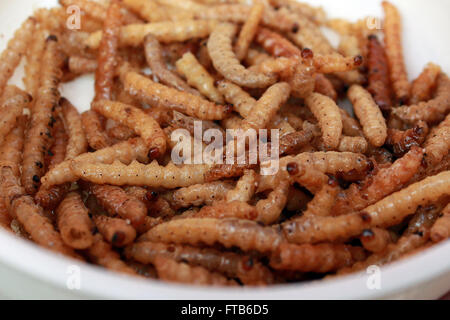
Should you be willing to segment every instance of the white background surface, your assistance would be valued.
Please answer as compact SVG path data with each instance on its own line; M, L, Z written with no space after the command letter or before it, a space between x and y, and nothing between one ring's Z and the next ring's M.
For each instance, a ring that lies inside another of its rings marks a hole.
M240 290L208 289L191 288L143 281L112 274L94 267L82 265L82 291L66 291L67 269L74 261L62 259L31 244L14 238L0 230L0 295L16 298L65 298L69 297L142 298L160 299L171 298L204 299L297 299L320 298L380 298L385 297L436 298L445 293L450 287L450 243L445 243L411 259L406 260L383 269L383 288L377 292L366 289L366 275L347 277L336 281L272 288L265 290L244 289ZM445 72L450 73L450 44L448 40L450 0L397 0L392 2L398 5L403 17L405 56L411 80L418 75L424 65L430 61L440 64ZM57 1L19 0L9 1L4 0L0 2L0 51L4 48L7 40L21 23L37 6L53 5ZM381 16L380 0L311 0L306 2L323 5L331 17L342 17L354 20L366 16ZM62 92L81 110L87 109L93 94L92 78L88 76L81 81L64 86ZM20 83L21 75L19 70L14 77L14 83Z

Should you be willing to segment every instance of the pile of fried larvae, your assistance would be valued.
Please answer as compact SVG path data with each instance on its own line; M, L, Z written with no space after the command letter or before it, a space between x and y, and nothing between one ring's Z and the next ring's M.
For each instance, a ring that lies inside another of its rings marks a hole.
M173 282L203 285L234 286L259 286L319 279L363 270L372 265L384 265L447 240L450 234L450 180L449 161L450 129L450 79L437 65L429 63L415 81L409 82L403 56L400 13L390 2L384 2L383 30L370 30L366 18L355 22L327 18L324 10L291 0L240 1L198 0L112 0L108 1L60 0L60 6L50 9L38 9L17 31L0 57L0 194L0 224L6 229L56 253L127 274ZM279 129L280 169L275 175L261 175L259 164L174 164L170 156L175 144L170 135L179 128L189 131L188 143L197 143L193 137L195 121L202 121L203 130L250 129ZM64 84L90 73L95 74L95 97L89 110L81 114L59 91ZM7 83L24 56L25 63L24 90ZM80 29L69 28L71 21L68 8L80 7ZM322 32L326 27L340 34L339 48L333 47ZM354 108L348 112L336 104L347 97Z

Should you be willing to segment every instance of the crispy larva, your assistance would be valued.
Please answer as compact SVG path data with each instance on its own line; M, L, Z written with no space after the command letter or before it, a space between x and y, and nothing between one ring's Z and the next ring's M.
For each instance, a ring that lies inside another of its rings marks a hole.
M46 41L46 49L42 60L43 68L41 71L41 82L36 101L34 106L30 124L25 141L23 160L23 164L22 183L28 194L35 194L39 186L39 181L45 170L43 166L39 166L38 163L44 163L44 158L43 149L48 150L51 140L49 136L50 132L50 126L53 112L58 105L60 96L58 86L62 75L61 68L63 61L63 57L59 47L56 36L49 36Z
M284 7L288 9L288 10L305 17L318 24L324 24L327 19L327 15L325 11L322 7L318 7L312 6L307 3L290 0L269 0L270 4L275 7Z
M94 101L104 100L110 100L112 96L112 92L114 83L115 70L118 63L118 49L120 29L122 24L121 9L119 2L116 0L111 0L104 23L102 35L97 57L98 65L95 75L95 96Z
M92 245L94 240L91 232L93 227L93 225L88 215L88 211L83 203L80 195L75 192L70 192L64 199L57 208L56 212L58 229L65 244L75 249L86 249Z
M261 200L256 204L257 216L256 220L264 224L269 225L277 221L282 213L283 209L286 205L288 198L287 198L290 185L289 181L287 180L281 180L273 190L268 196L267 199Z
M146 35L151 34L156 37L159 41L164 43L181 42L195 38L201 38L206 37L210 34L217 24L217 22L213 20L186 20L174 22L170 21L158 22L146 24L132 24L122 27L120 31L120 41L119 45L122 47L129 46L137 47L143 44ZM93 32L85 42L85 45L92 49L98 49L102 36L102 32Z
M237 201L216 201L210 206L206 206L202 208L199 212L192 215L192 217L197 218L211 218L222 219L233 218L247 220L255 220L258 216L258 212L254 207L250 205L245 202Z
M136 237L136 230L125 220L118 218L113 218L111 217L98 215L93 217L93 220L98 230L102 235L107 242L116 247L123 247L127 245L132 243Z
M282 82L273 85L269 88L267 90L261 98L259 99L251 110L250 114L244 120L242 124L242 129L245 130L252 128L253 129L261 129L266 128L268 123L275 115L282 105L282 104L286 102L289 97L290 93L290 86L286 83Z
M26 90L32 97L36 98L38 89L40 84L41 61L45 48L45 39L48 32L40 28L36 28L36 33L33 37L31 48L26 53L26 63L24 69L25 75L23 78L24 85Z
M202 267L196 266L192 266L183 262L177 262L174 260L162 257L156 257L153 263L157 271L159 278L166 281L171 282L199 285L220 286L235 286L238 284L233 280L229 280L222 275L214 272L211 272Z
M153 35L150 34L145 37L144 42L145 54L147 62L152 72L152 75L156 76L159 80L162 83L178 90L188 92L192 94L199 95L198 91L192 88L183 80L177 75L173 72L168 69L166 64L163 58L161 46L159 42Z
M143 223L145 216L147 216L147 208L143 202L136 198L128 194L122 189L116 186L104 185L92 185L89 190L94 194L98 201L108 212L111 216L118 215L124 219L128 219L133 226L137 227Z
M424 151L420 148L416 147L389 167L381 169L373 176L364 181L362 185L352 185L339 196L333 209L334 215L340 215L348 213L352 211L359 211L389 195L390 194L401 189L418 171L421 165Z
M165 256L173 259L177 261L186 261L192 264L199 265L209 270L219 272L224 274L231 278L237 278L243 283L247 285L265 285L274 283L274 277L270 270L252 257L230 252L224 252L208 248L203 249L194 247L177 245L170 245L161 243L145 242L140 242L128 247L125 251L126 256L144 264L152 263L157 256Z
M365 154L368 148L368 144L367 140L363 137L356 137L342 136L341 140L338 147L338 151L343 152L347 152L360 153Z
M411 87L409 82L403 55L401 17L396 7L387 1L383 1L382 5L385 13L384 29L386 53L388 60L392 84L396 97L400 104L404 104L409 100Z
M364 229L375 227L387 227L395 225L401 222L404 218L413 213L420 206L426 205L437 200L442 196L448 195L450 191L449 184L450 171L446 171L435 176L427 178L395 193L372 205L366 208L362 212L352 213L335 217L307 217L297 220L285 223L283 226L284 235L291 242L300 244L305 243L316 243L326 241L333 241L339 239L344 239L361 234Z
M256 165L252 165L246 164L242 165L236 164L217 164L210 168L208 168L205 174L205 181L210 182L219 180L223 178L231 178L238 177L242 176L247 169L255 169Z
M348 96L353 105L355 113L362 125L364 134L371 144L377 147L382 146L386 140L387 136L387 127L386 122L377 104L373 100L372 95L359 85L354 85L349 89Z
M83 153L87 152L88 143L83 129L81 117L77 110L68 100L63 98L61 101L62 113L64 118L64 122L67 130L68 138L67 146L66 151L65 160L72 159Z
M6 137L16 125L18 119L23 113L24 108L26 108L32 99L30 95L25 92L14 86L7 86L1 99L0 119L0 144L4 144L3 143Z
M299 245L283 243L272 256L270 262L271 267L278 270L291 270L305 272L311 272L324 273L337 270L352 265L355 261L354 256L362 256L362 249L354 247L338 244L327 244L311 245L309 244Z
M190 52L188 52L183 55L183 57L176 62L176 67L178 72L184 76L187 80L188 84L196 88L205 96L210 100L215 102L219 104L223 104L224 100L222 94L218 91L214 85L215 80L208 72L198 61L194 55Z
M237 247L245 251L255 250L261 252L271 252L283 242L282 236L276 228L268 227L264 227L253 221L233 219L217 219L207 218L199 219L194 218L190 219L174 220L157 226L142 236L140 240L144 240L168 243L197 245L201 243L212 245L218 242L228 248L233 247Z
M343 109L340 109L343 125L343 133L344 135L354 137L363 136L363 132L361 127L358 121L349 115L347 111Z
M210 183L193 185L188 187L179 189L173 192L172 197L172 205L177 208L185 208L193 206L212 205L214 201L225 199L223 198L228 195L228 194L232 188L232 184L228 182L214 182Z
M384 48L376 36L374 35L369 37L368 42L368 59L367 63L368 71L368 90L372 95L374 100L382 111L389 111L392 106L392 92L387 58Z
M255 193L258 180L258 176L254 170L245 170L244 174L239 180L236 185L234 189L228 191L225 196L225 200L228 202L237 201L245 202L249 202L252 198Z
M28 116L20 116L17 121L17 125L6 137L4 142L0 148L0 163L7 164L11 167L13 172L16 177L20 177L20 165L22 162L22 152L24 143L24 139L25 131L28 120Z
M425 158L428 165L433 166L439 163L449 154L450 146L450 115L447 115L446 119L440 123L438 127L434 128L426 139L424 146L425 150Z
M210 129L215 129L221 131L223 135L225 132L221 126L217 124L213 121L201 120L197 118L188 116L176 111L173 111L173 117L170 122L171 126L175 128L180 128L188 130L193 137L195 134L195 124L198 120L202 125L202 136L206 131Z
M429 101L432 97L432 92L436 84L438 78L441 73L441 68L433 63L429 63L418 77L418 78L413 81L411 89L411 93L410 104L416 104L423 101Z
M100 234L96 234L94 237L94 244L85 251L90 261L97 264L102 266L108 269L120 272L127 274L136 275L136 272L120 259L120 255L112 249L111 245L104 241Z
M227 102L233 104L234 110L238 112L241 116L246 117L250 115L252 109L256 103L256 100L240 87L231 82L226 80L218 81L217 89L222 93L224 97Z
M225 106L217 105L198 96L176 90L154 82L151 80L134 72L128 72L123 76L123 80L125 88L128 92L143 102L148 103L154 107L164 107L173 109L204 120L219 120L224 119L231 110Z
M159 155L163 155L166 150L166 137L159 125L153 118L140 109L130 105L128 105L118 102L103 100L92 103L92 109L98 112L104 116L115 121L132 129L142 138L149 147L151 151L156 149Z
M388 129L388 137L385 143L385 145L389 147L393 154L397 157L401 157L407 152L414 146L421 146L428 134L429 129L427 124L423 121L419 121L414 127L405 131L394 129Z
M315 76L315 86L314 91L323 95L327 96L332 99L332 100L337 101L338 97L338 95L330 80L324 75L318 72Z
M448 204L444 209L441 214L441 215L431 229L431 238L434 242L438 242L443 241L449 238L450 236L450 204Z
M90 147L95 150L100 150L109 146L110 142L104 130L102 120L96 112L92 110L89 110L82 113L81 116L82 122L82 126L86 135L87 140Z
M428 123L435 123L440 121L443 119L450 109L450 80L448 76L441 73L438 79L436 93L434 98L428 101L408 106L402 106L394 109L393 113L402 120L408 123L414 123L421 120L425 121Z
M328 184L323 185L322 189L316 194L312 200L308 203L306 211L302 214L305 216L311 215L318 216L329 216L335 213L332 210L332 209L336 201L337 196L339 191L339 187L331 179Z
M107 148L91 153L86 153L79 156L73 160L85 163L91 162L98 163L112 163L116 160L122 161L124 163L132 163L130 162L136 159L146 162L149 149L148 148L143 140L139 138L133 138L128 141L120 143L111 147ZM59 185L68 182L74 182L77 180L77 176L71 171L71 160L66 160L51 170L50 169L42 179L42 186L48 188L55 185Z
M252 8L249 14L248 18L245 22L242 28L237 41L235 45L235 51L237 59L241 61L247 56L248 49L250 46L257 31L258 26L262 18L264 11L264 5L261 3L255 3Z
M156 187L162 187L170 189L190 186L196 184L200 184L205 182L205 175L210 167L209 165L186 165L179 167L171 163L165 167L161 166L155 161L148 165L144 165L135 161L128 166L120 162L115 162L112 164L90 163L75 160L71 163L71 167L74 173L81 178L92 182L101 184L124 185L130 185Z
M232 39L237 30L236 26L231 24L219 24L212 32L208 41L208 50L214 66L225 78L241 86L253 88L261 88L268 87L276 81L276 78L251 70L247 69L242 65L240 63L232 49Z
M155 22L167 20L170 20L170 17L166 11L160 7L157 3L153 1L143 0L123 0L123 4L128 8L140 16L144 19L149 22Z
M16 32L13 37L8 43L6 50L4 50L0 57L0 97L3 92L8 81L13 74L14 71L19 64L23 55L25 54L27 47L33 35L35 29L36 21L34 18L28 18Z
M313 60L313 64L317 72L328 74L328 73L343 72L349 71L353 70L362 64L363 58L360 56L345 57L339 54L335 53L333 54L325 55L315 54Z
M69 71L75 74L80 74L93 73L97 70L98 64L96 60L80 56L70 56L69 59L68 65Z
M258 31L255 41L259 44L268 52L272 55L276 57L284 57L288 58L301 57L302 53L301 50L288 40L281 35L269 29L260 27Z
M326 96L316 93L311 93L305 101L308 107L312 112L319 122L323 135L323 139L326 147L330 149L336 149L339 145L342 133L343 126L341 114L339 108L333 100Z
M386 249L389 244L393 242L393 237L390 231L384 229L378 228L374 228L370 229L364 230L362 235L360 238L362 244L365 249L371 252L377 253L381 252Z
M54 228L48 219L44 217L42 208L36 205L31 197L25 194L25 190L19 184L18 178L14 176L12 169L5 166L1 168L1 176L0 185L2 194L5 198L6 205L11 216L19 221L34 242L50 250L71 256L75 256L74 252L64 244L59 233Z

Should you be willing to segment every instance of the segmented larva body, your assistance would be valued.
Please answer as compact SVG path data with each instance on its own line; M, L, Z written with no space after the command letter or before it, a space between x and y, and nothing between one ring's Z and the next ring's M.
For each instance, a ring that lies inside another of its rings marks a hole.
M228 248L235 246L245 251L255 250L261 252L272 252L283 240L282 235L275 229L271 227L262 227L257 223L252 221L233 219L213 219L209 218L199 219L187 219L170 221L157 226L142 236L141 240L145 240L168 243L197 245L201 243L212 245L218 242Z
M196 266L192 266L183 262L177 262L173 260L162 257L157 257L153 263L157 271L159 278L166 281L171 282L200 285L219 286L235 286L238 284L233 280L229 280L222 275L214 272L211 272L202 267Z
M365 154L368 148L368 144L367 140L363 137L355 137L343 136L340 142L338 147L338 151L343 152L349 152L358 153Z
M450 115L447 115L446 119L440 123L438 127L434 128L430 133L425 142L424 146L426 155L425 158L428 164L429 165L433 166L437 164L443 160L449 153L450 147Z
M281 180L278 184L268 196L267 199L261 200L257 202L256 206L257 216L256 220L264 224L268 225L272 224L278 220L283 210L286 205L288 198L287 198L290 185L289 181L287 180Z
M26 53L26 63L24 68L25 76L23 77L23 81L27 92L34 98L36 98L40 83L41 61L45 48L47 31L41 28L37 28L36 33L33 37L31 48Z
M140 109L136 107L118 102L106 100L101 100L92 104L92 109L98 112L104 116L132 129L144 140L151 150L156 149L159 155L163 155L166 150L166 136L157 122L150 116Z
M232 39L237 30L236 26L231 24L219 24L212 32L208 41L208 50L214 66L216 70L220 72L225 78L241 86L252 88L264 88L269 86L275 82L277 78L245 68L236 57L232 47Z
M146 24L132 24L121 27L120 34L119 45L122 47L130 46L137 47L143 44L146 35L151 34L157 38L161 43L181 42L197 38L202 38L206 37L210 34L217 24L217 21L211 20L185 20L176 22L170 21L158 22ZM102 31L94 32L84 41L85 45L92 49L98 49L102 36Z
M15 176L18 177L20 176L20 165L22 162L22 152L24 143L24 139L25 131L28 120L28 116L20 116L17 121L17 127L12 130L6 137L4 142L0 148L0 163L9 165L12 169Z
M289 0L269 0L269 2L272 6L279 7L283 7L294 13L295 13L301 16L304 16L309 19L315 23L319 25L324 24L327 20L327 15L325 11L322 7L318 7L312 6L306 3Z
M123 0L123 4L129 9L141 17L148 22L156 22L161 21L172 20L169 14L156 3L156 2L144 0Z
M375 253L379 253L386 249L389 244L393 242L394 238L390 231L384 229L378 228L374 228L370 229L364 230L362 235L360 238L362 244L365 249L371 252Z
M24 108L26 108L32 99L30 95L25 92L14 86L7 86L1 99L0 119L0 144L4 144L3 143L6 137L16 125L18 119L23 113Z
M252 109L256 103L256 99L252 97L245 91L239 86L229 81L225 80L222 80L218 82L217 88L222 94L227 102L233 105L235 111L239 113L242 117L246 117L250 115Z
M116 186L104 185L92 185L90 188L91 192L94 194L98 201L108 212L112 216L118 215L124 219L128 219L133 226L137 227L144 222L145 215L147 217L147 207L142 201L128 194L122 189Z
M116 247L123 247L131 243L135 240L136 236L136 231L126 220L118 218L114 218L105 216L93 216L93 220L98 230L102 235L104 239L112 245Z
M371 144L377 147L382 146L386 140L387 136L387 125L379 107L374 101L370 93L360 86L358 85L353 85L348 92L348 96L353 105L355 113L362 125L364 134Z
M264 12L264 5L261 3L255 3L252 8L247 19L242 28L236 43L235 46L235 50L237 59L241 61L247 56L248 49L250 46L256 33Z
M86 249L92 245L94 240L92 233L93 225L89 217L87 208L85 207L80 195L75 192L70 192L60 204L56 211L58 228L61 234L61 236L65 244L75 249Z
M254 220L258 217L258 213L254 206L249 205L245 202L237 201L217 201L210 206L206 206L201 209L198 213L192 215L192 217L197 218L210 218L223 219L232 218L248 220Z
M431 238L434 242L438 242L443 241L449 238L450 236L450 204L448 204L444 209L441 214L441 215L431 229Z
M332 149L336 149L339 145L342 133L343 126L342 121L342 117L339 108L333 100L326 96L316 93L312 93L305 101L308 107L312 112L319 122L323 135L323 140L327 148Z
M301 57L302 53L300 49L278 33L274 32L269 29L260 27L262 28L259 28L256 36L255 41L259 44L268 52L272 55L276 57L297 58Z
M13 74L14 71L19 64L23 55L25 54L28 44L32 38L36 23L35 19L31 17L26 20L14 35L12 39L8 43L6 50L1 54L0 59L0 97L8 81Z
M255 193L258 180L258 176L254 170L246 170L243 175L236 184L235 188L228 191L225 196L225 201L230 202L235 201L248 202L252 199Z
M333 183L331 185L330 183L324 185L320 191L316 194L312 200L308 203L306 211L304 211L303 216L313 215L314 216L330 216L334 214L332 209L336 201L336 198L340 189L340 188Z
M71 164L71 168L76 175L81 178L99 184L108 184L120 186L125 185L160 187L171 189L190 186L196 184L200 184L205 182L205 174L209 171L210 165L191 165L177 166L171 163L166 166L161 166L155 161L148 165L141 164L135 161L128 166L122 163L117 161L112 164L90 163L74 160Z
M349 57L345 57L339 54L335 53L333 54L325 55L315 54L313 60L313 64L317 72L328 74L330 73L351 71L355 69L360 66L363 62L363 58L361 56Z
M432 97L432 92L435 87L438 78L441 73L441 68L433 63L429 63L424 69L420 75L413 81L411 89L411 93L410 104L416 104L421 102L430 100Z
M155 107L164 107L176 110L198 118L204 120L223 120L231 110L229 107L217 105L198 96L176 90L155 82L134 72L129 72L125 74L123 79L126 90L132 95L137 97L138 99Z
M384 33L385 37L384 38L387 56L389 65L391 82L397 99L401 104L405 104L408 100L410 95L411 86L409 82L403 55L401 17L396 7L387 1L383 1L382 5L385 12Z
M42 166L37 163L44 163L44 151L48 150L51 142L50 135L50 127L52 124L52 115L54 110L58 105L60 97L58 86L62 75L61 68L63 61L63 56L60 50L59 45L55 36L49 36L46 41L46 49L42 60L41 81L36 101L31 116L31 122L26 136L23 159L23 164L22 183L28 194L34 194L38 190L40 183L40 179L46 169Z
M94 73L96 70L98 66L97 60L84 57L80 56L70 56L69 59L68 65L69 71L75 74L80 74Z
M405 131L394 129L388 129L388 137L385 143L385 145L392 149L393 154L397 157L401 157L407 152L414 146L420 146L425 140L428 134L429 129L427 123L420 120L414 127Z
M219 181L203 184L199 184L179 189L173 192L172 197L172 202L175 207L180 208L185 208L193 206L212 205L214 201L218 201L222 200L226 195L228 198L228 194L234 186L229 182L225 182Z
M103 126L103 122L99 115L93 110L89 110L82 113L81 117L83 129L86 135L87 140L90 147L95 150L100 150L105 148L109 146L110 142L104 130Z
M343 125L343 134L346 136L354 137L363 136L363 132L361 127L358 121L349 115L347 111L343 109L340 109Z
M305 272L312 272L323 273L338 270L338 269L352 265L355 261L355 257L359 257L363 256L362 249L360 248L337 244L325 244L313 245L307 244L301 245L297 245L285 243L280 246L271 258L270 263L271 267L280 270L289 270Z
M421 120L425 121L428 123L435 123L441 121L450 109L450 80L448 76L444 74L439 75L436 93L434 99L409 106L402 106L394 109L393 113L398 117L404 121L411 124Z
M138 138L134 138L129 140L101 150L91 153L86 153L79 156L73 160L85 163L87 162L100 163L113 163L116 159L124 163L130 163L136 159L146 162L149 149L143 139ZM71 168L71 160L67 160L48 171L46 175L42 179L42 186L48 188L54 185L59 185L68 182L75 182L78 178L73 172Z
M329 79L324 75L318 72L315 76L315 85L314 92L316 92L329 97L330 98L335 101L337 101L338 95L333 85Z
M63 98L61 101L62 112L64 119L64 123L67 130L68 140L66 150L65 160L72 159L87 151L88 144L82 124L81 116L77 110L68 100Z

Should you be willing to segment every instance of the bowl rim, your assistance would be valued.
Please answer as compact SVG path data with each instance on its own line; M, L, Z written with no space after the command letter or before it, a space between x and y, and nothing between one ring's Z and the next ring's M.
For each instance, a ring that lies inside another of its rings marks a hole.
M20 273L41 281L43 285L70 292L66 285L68 277L67 271L69 267L76 266L80 268L81 276L81 291L73 291L73 295L84 298L105 299L134 299L169 300L173 299L206 300L238 300L255 299L274 300L309 299L379 299L393 295L442 276L450 274L450 241L443 242L414 255L380 268L381 272L382 288L378 290L369 290L366 285L369 274L363 272L324 280L293 284L279 285L263 288L217 288L171 284L149 279L145 280L108 271L102 268L56 254L33 243L4 230L0 230L0 243L5 244L0 247L0 262ZM33 260L33 264L28 263Z

